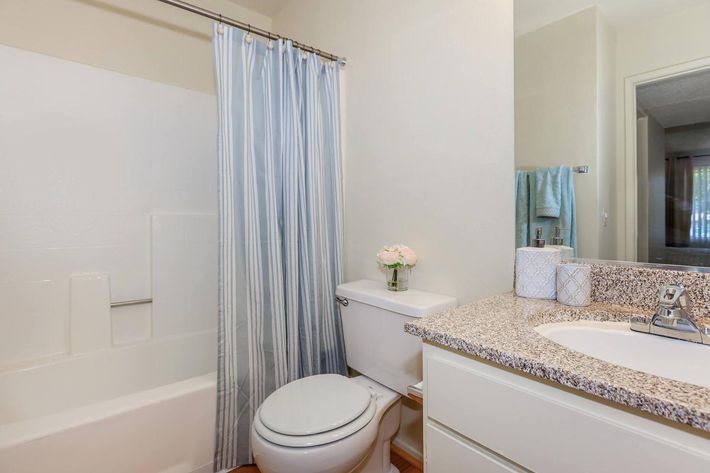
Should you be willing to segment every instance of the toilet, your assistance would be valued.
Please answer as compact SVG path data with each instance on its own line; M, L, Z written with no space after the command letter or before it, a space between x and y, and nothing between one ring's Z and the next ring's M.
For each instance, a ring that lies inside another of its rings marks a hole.
M341 314L348 366L362 375L352 378L331 374L311 376L294 381L273 392L256 411L251 433L251 442L255 462L262 473L397 473L398 469L390 463L390 441L400 427L400 397L407 394L407 387L422 380L421 339L404 333L403 325L409 320L445 310L457 306L456 298L415 290L392 292L387 290L383 282L361 280L337 286L336 294L341 299Z

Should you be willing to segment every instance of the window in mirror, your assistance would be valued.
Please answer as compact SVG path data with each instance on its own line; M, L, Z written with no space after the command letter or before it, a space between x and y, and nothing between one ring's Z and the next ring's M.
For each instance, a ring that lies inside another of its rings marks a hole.
M703 156L693 156L689 158L692 164L692 206L691 213L690 244L693 246L706 248L710 247L710 155Z

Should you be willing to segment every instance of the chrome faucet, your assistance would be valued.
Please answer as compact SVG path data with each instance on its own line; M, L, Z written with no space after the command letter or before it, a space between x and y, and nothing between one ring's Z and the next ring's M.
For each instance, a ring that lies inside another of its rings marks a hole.
M710 326L706 326L701 330L693 321L689 315L690 299L686 288L679 284L671 284L662 287L659 292L659 304L655 314L649 321L647 317L631 317L631 329L638 332L648 333L692 342L710 345Z

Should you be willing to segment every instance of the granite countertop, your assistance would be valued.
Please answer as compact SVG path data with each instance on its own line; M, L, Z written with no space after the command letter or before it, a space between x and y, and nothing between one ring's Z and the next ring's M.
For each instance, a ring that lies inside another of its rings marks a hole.
M651 315L652 311L602 303L597 303L581 308L565 306L556 302L519 298L511 293L486 299L406 324L405 331L423 339L561 384L615 402L710 432L710 389L645 373L609 363L566 348L546 338L534 330L535 326L547 323L583 320L625 322L633 315Z

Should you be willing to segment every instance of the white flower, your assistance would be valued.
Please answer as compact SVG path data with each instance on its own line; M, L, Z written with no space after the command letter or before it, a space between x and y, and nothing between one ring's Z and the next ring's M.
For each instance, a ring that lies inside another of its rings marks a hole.
M417 262L417 255L412 249L406 246L397 244L399 245L384 246L377 254L377 262L382 265L388 267L413 267Z
M417 256L415 252L409 247L404 246L399 250L403 257L404 264L408 266L415 266L417 262Z

